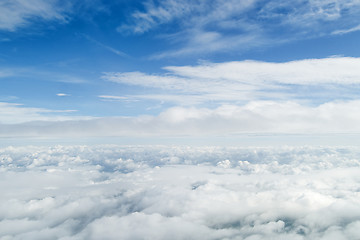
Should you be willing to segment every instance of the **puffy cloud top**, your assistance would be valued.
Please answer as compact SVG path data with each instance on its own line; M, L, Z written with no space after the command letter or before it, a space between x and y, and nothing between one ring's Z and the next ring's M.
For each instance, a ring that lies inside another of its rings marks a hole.
M202 147L155 147L102 145L98 146L10 147L0 149L1 172L0 223L0 238L7 239L137 239L149 238L154 239L316 239L359 239L360 214L358 186L359 148L321 147L242 148Z

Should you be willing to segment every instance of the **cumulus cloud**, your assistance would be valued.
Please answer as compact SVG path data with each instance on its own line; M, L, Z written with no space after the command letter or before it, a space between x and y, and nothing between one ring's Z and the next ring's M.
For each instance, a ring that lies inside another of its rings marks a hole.
M279 148L203 147L125 146L103 145L99 146L9 147L0 149L1 172L0 221L0 238L9 239L49 238L66 239L132 239L136 238L169 239L243 239L358 239L359 235L360 214L358 188L359 148L341 147L283 147Z
M358 1L354 0L336 1L332 0L320 1L303 1L299 0L288 2L278 0L264 1L254 0L242 1L238 0L224 1L220 0L212 1L188 1L161 0L157 1L145 1L143 10L138 10L132 13L127 23L121 25L117 30L141 34L163 26L171 25L168 38L177 43L181 40L182 44L178 50L161 53L154 57L167 57L177 55L187 55L197 53L239 50L269 44L275 44L301 38L309 38L337 33L347 33L346 28L356 32L359 24L357 17L360 11L360 5ZM281 32L281 36L277 33Z

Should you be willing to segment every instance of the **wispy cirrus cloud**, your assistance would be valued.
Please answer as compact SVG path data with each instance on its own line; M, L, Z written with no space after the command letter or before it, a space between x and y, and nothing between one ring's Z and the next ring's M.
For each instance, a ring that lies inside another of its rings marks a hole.
M88 80L81 77L68 74L59 72L55 72L36 68L32 67L14 67L12 68L6 68L0 69L0 78L9 78L16 77L24 79L33 79L46 81L50 81L67 83L80 84L86 83L89 81Z
M92 18L94 12L107 11L107 7L102 2L102 0L87 0L83 1L73 0L35 0L31 1L23 0L2 0L0 3L0 31L7 31L14 32L29 26L35 23L58 23L65 24L70 22L75 17L81 17Z
M69 2L65 1L52 0L48 1L44 0L36 0L32 1L20 0L5 0L0 3L0 30L10 31L14 31L20 28L28 25L34 21L41 20L50 21L67 22L68 20L67 12L69 11Z
M360 24L358 25L357 26L346 29L342 29L338 30L332 32L333 35L340 35L349 33L359 31L360 29Z
M120 26L117 31L124 32L131 32L137 34L143 34L159 27L171 26L165 35L169 41L179 44L177 49L167 51L154 55L155 58L202 53L247 49L262 45L279 43L302 38L310 38L337 33L343 33L351 32L342 29L358 30L359 21L357 17L360 12L360 2L352 0L303 1L299 0L288 2L273 0L265 2L257 0L242 1L238 0L224 1L220 0L212 1L185 1L164 0L160 1L147 1L144 5L145 10L138 10L132 13L127 23Z

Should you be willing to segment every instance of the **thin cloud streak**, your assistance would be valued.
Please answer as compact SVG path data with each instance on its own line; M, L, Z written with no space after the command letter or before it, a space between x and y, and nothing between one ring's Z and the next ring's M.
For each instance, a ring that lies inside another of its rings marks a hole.
M59 121L73 120L77 119L79 120L92 119L92 117L84 116L71 116L72 113L77 112L77 110L69 109L61 110L57 110L41 108L26 107L23 104L15 103L0 102L0 124L20 124L25 122L40 121L54 121L52 122Z
M82 36L83 36L88 40L105 49L119 56L125 57L129 57L130 56L125 53L114 48L104 44L96 40L85 34L82 34Z
M360 25L347 29L346 29L337 30L331 33L334 35L340 35L350 33L355 32L360 30Z
M35 78L36 80L49 81L68 83L75 84L84 84L89 82L89 81L81 77L76 76L62 73L60 72L55 72L44 70L32 67L19 67L15 68L8 68L0 69L0 79L3 78L9 78L16 77L24 79L31 79Z

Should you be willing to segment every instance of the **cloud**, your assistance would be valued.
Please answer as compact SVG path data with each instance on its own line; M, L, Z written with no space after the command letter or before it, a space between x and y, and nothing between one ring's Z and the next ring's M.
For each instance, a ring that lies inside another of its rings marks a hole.
M88 40L105 49L119 56L126 57L127 57L129 56L125 53L114 48L104 44L96 40L85 34L82 34L82 36L83 36Z
M168 72L161 74L148 74L139 72L105 73L102 79L123 84L144 87L151 89L159 89L166 93L132 96L133 98L146 99L159 99L167 101L180 102L187 104L193 102L193 104L212 101L218 102L225 101L245 101L263 99L296 99L319 100L323 102L331 100L349 98L347 99L357 98L357 93L353 90L359 87L360 72L357 67L360 63L359 58L343 57L334 57L321 59L309 59L279 63L255 61L245 61L201 64L196 66L168 66L163 68Z
M3 110L1 116L0 137L63 137L67 138L80 137L104 137L108 136L129 137L184 137L203 137L230 136L238 134L334 134L342 133L349 134L360 132L360 128L357 124L360 120L360 115L357 110L360 106L360 102L358 101L329 102L316 106L303 106L298 103L289 101L284 102L266 101L252 101L244 105L222 105L216 108L174 107L168 109L155 116L148 115L132 117L114 117L94 118L78 116L65 116L49 110L28 108L6 104L2 106Z
M268 239L359 239L360 213L358 191L359 148L349 147L300 147L262 148L225 147L133 146L103 145L99 146L57 146L52 147L8 147L0 149L1 170L2 174L0 203L0 238L25 239L39 238L76 239L129 239L149 237L153 239Z
M136 99L131 97L125 96L119 96L103 95L99 95L98 97L103 101L118 102L118 101L125 102L135 102L139 100Z
M90 119L90 117L72 116L66 114L72 113L77 111L75 110L54 110L42 108L35 108L27 107L21 104L15 103L0 102L0 124L18 124L26 122L37 121L62 121L74 119Z
M340 35L349 33L359 31L360 29L360 25L357 25L357 26L347 29L343 29L337 30L331 33L334 35Z
M240 134L309 134L360 133L358 125L360 118L357 110L360 106L358 96L360 73L357 67L360 63L359 58L343 57L333 57L321 59L309 59L279 63L248 61L216 63L205 63L194 66L169 66L164 68L167 72L160 74L148 74L139 72L105 73L103 79L123 84L145 88L151 90L152 94L127 95L122 96L106 95L97 96L104 101L145 101L163 105L157 115L146 115L126 117L120 116L97 118L82 116L71 116L68 110L53 110L37 108L30 108L16 104L2 103L0 115L0 137L88 137L92 136L143 137L157 137L180 136L194 137L203 136L226 136Z
M62 97L71 96L69 94L63 93L57 93L56 95L60 97Z
M38 68L26 67L18 67L16 68L6 68L0 69L0 78L7 78L20 77L23 79L32 79L48 81L61 82L66 83L81 84L86 83L89 81L85 79L77 76L65 74L64 73L47 71L36 69Z
M49 24L53 23L68 24L74 17L81 18L91 19L94 12L107 11L107 7L103 4L101 0L91 0L79 1L75 0L71 1L67 0L34 0L30 3L25 0L3 0L0 4L0 31L8 31L13 32L25 29L27 27L39 23L45 23ZM117 50L109 48L108 50L113 50L114 53ZM117 54L122 54L119 50Z
M168 66L163 69L168 72L161 74L148 74L140 72L110 73L104 74L103 79L121 84L134 86L149 90L152 94L127 95L117 96L104 94L97 96L103 101L146 102L148 108L161 105L156 115L122 116L95 118L84 116L72 116L68 110L63 111L37 108L30 108L16 104L2 103L0 115L0 137L88 137L92 136L137 137L154 137L185 136L190 137L209 136L227 136L239 134L311 134L360 133L358 123L360 119L357 109L360 107L358 95L360 74L357 67L360 63L359 58L341 57L333 57L322 59L310 59L279 63L248 61L216 63L205 63L194 66Z
M67 11L69 11L68 7L68 3L62 4L56 0L47 1L43 0L35 0L31 2L31 3L25 0L4 0L0 5L0 30L10 31L14 31L22 27L26 26L35 21L41 20L50 21L55 21L65 23L68 21Z
M324 1L305 1L297 0L290 3L278 0L274 0L265 2L256 0L241 1L237 0L225 1L220 0L212 1L185 1L163 0L161 1L147 1L144 5L144 10L138 10L132 13L127 23L123 24L117 29L121 32L132 32L136 34L142 34L160 27L171 29L164 34L168 34L167 39L176 43L179 49L175 51L171 50L155 55L156 58L167 57L224 51L243 50L250 48L272 44L276 44L301 38L303 39L332 34L343 29L352 29L359 24L357 17L360 11L360 3L354 0L336 1L332 0Z

